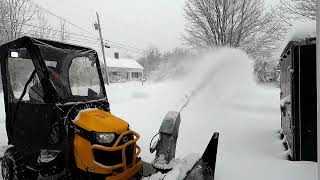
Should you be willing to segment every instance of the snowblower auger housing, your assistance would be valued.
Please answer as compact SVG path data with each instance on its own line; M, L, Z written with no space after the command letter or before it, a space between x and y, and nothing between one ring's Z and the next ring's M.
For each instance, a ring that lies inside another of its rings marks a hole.
M47 40L28 37L23 37L14 41L5 44L0 47L0 62L6 114L6 127L9 145L13 145L5 153L2 163L2 175L5 180L18 179L36 179L39 175L43 178L47 177L51 179L61 176L75 179L79 176L85 179L128 179L142 172L142 163L139 157L140 149L136 143L140 135L129 129L128 123L111 114L97 54L93 49Z

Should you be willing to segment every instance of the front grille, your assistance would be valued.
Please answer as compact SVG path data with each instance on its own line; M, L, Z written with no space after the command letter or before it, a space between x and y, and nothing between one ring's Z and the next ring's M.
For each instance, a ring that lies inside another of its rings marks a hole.
M121 150L115 151L109 152L111 151L106 151L95 149L93 149L93 153L95 158L95 161L106 166L113 166L122 163L122 161Z
M131 145L127 146L125 151L126 159L126 165L131 165L133 161L133 149L134 147L132 143Z
M93 154L96 162L106 166L113 166L122 163L122 159L121 150L113 151L105 151L97 149L93 149ZM134 144L130 144L132 145L127 146L125 150L126 161L126 165L131 165L133 162ZM132 134L127 134L129 135L124 136L119 143L118 146L120 146L131 140L135 139L134 138Z

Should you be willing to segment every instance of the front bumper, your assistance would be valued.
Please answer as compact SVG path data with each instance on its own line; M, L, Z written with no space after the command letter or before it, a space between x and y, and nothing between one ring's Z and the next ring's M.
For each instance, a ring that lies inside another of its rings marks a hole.
M140 136L139 134L131 130L122 133L112 147L108 147L101 145L96 144L92 144L87 140L80 136L76 135L74 141L74 152L76 159L77 167L81 170L102 175L104 174L109 177L105 179L130 179L139 172L142 167L142 163L138 155L140 154L141 150L139 146L136 143ZM128 135L132 135L133 139L123 143L123 138ZM99 157L96 152L99 152Z

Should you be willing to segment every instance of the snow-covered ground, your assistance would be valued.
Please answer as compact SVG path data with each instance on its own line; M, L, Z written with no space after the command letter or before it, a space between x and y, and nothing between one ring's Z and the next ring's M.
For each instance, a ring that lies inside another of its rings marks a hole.
M182 121L180 127L176 156L181 159L191 153L198 153L202 154L212 135L216 131L220 132L220 136L216 169L216 180L223 180L257 180L281 180L285 179L296 180L309 180L316 179L316 163L310 162L294 162L286 160L286 155L278 133L280 129L280 114L279 89L267 86L257 85L252 78L252 71L251 60L243 53L237 50L227 49L222 49L204 56L201 60L197 60L199 65L194 64L186 65L191 72L181 79L158 83L149 83L143 85L137 83L117 84L112 84L108 89L112 112L130 122L131 128L137 130L142 136L140 143L143 151L142 158L149 161L154 157L148 153L149 141L158 130L162 120L166 113L171 110L179 110L186 100L186 95L191 98L187 107L183 110L181 115Z
M152 137L159 129L162 120L168 111L179 111L184 104L189 100L181 115L182 120L179 134L176 157L179 158L176 162L186 163L183 158L190 159L192 153L202 154L212 135L216 131L220 133L215 179L220 180L309 180L316 179L317 170L315 162L293 162L285 159L285 154L278 132L280 128L280 114L279 89L255 84L252 75L251 60L242 51L231 49L219 49L191 62L186 62L185 67L188 73L178 79L174 78L168 81L155 83L148 82L143 85L139 82L122 83L112 84L106 88L111 106L111 112L129 122L130 128L140 133L141 137L139 144L142 149L142 158L146 161L150 161L154 158L149 152L149 143ZM1 146L6 144L6 137L4 125L4 108L1 112L0 136ZM175 170L171 175L166 176L166 180L180 175ZM164 177L158 174L154 179Z

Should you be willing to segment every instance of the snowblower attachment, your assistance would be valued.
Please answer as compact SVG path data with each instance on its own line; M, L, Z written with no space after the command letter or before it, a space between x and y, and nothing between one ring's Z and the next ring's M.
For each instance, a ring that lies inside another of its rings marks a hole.
M181 121L180 114L179 112L171 111L166 114L166 115L163 121L159 130L159 137L158 141L155 142L153 146L150 147L150 151L152 154L155 150L156 151L156 155L154 160L152 163L153 167L162 172L164 172L168 171L172 169L169 164L172 159L175 158L176 145L179 131L180 121Z
M185 178L185 180L191 180L195 179L206 180L213 180L214 178L215 168L216 164L217 150L218 146L219 134L218 132L215 132L212 137L204 153L200 159L189 172Z
M167 173L174 168L170 162L171 160L175 158L176 146L179 130L180 123L181 121L180 112L170 111L166 115L159 130L159 138L152 146L150 142L150 152L152 153L156 151L155 159L153 160L152 165L155 171L159 171L162 173ZM219 132L215 132L211 138L209 143L200 159L197 162L187 174L184 179L187 180L197 179L206 180L213 180L215 171L217 152L219 136Z

